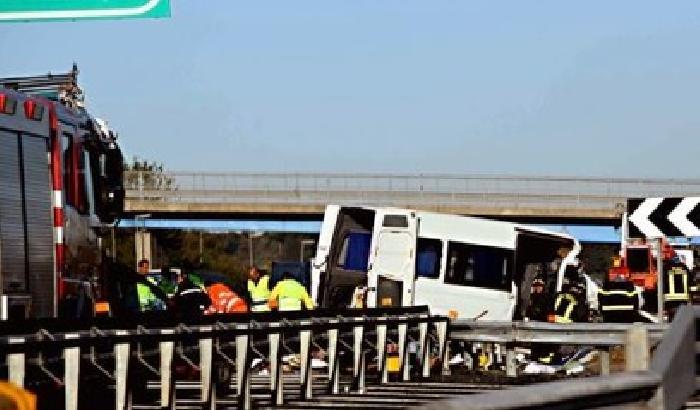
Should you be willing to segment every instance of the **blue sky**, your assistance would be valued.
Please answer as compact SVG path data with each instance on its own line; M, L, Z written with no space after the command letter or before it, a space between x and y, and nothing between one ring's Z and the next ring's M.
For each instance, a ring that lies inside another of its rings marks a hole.
M3 76L67 70L75 59L79 65L90 109L118 128L126 153L164 162L169 170L189 170L493 173L544 175L656 176L697 177L694 167L700 150L700 41L700 2L590 1L344 0L245 1L219 0L172 0L172 19L150 20L0 24L0 49Z

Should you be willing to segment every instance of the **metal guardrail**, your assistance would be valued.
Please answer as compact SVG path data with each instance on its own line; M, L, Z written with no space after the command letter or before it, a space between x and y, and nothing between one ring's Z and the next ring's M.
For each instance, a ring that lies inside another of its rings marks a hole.
M27 366L40 366L48 372L44 352L51 351L60 364L61 373L51 377L65 385L64 409L77 410L79 388L88 363L113 380L115 388L115 409L128 409L132 407L133 367L138 365L147 367L160 378L160 404L163 409L175 408L173 362L177 355L198 368L200 375L200 404L205 408L216 409L217 397L215 362L229 364L234 368L239 409L250 409L253 405L251 398L251 361L257 346L265 345L270 365L270 390L272 404L284 405L284 379L281 367L281 356L288 343L298 344L301 368L301 399L310 399L313 393L311 360L313 347L322 344L328 353L328 392L338 395L340 384L340 352L352 358L352 378L355 391L362 393L365 389L368 352L377 352L377 372L380 383L388 381L387 344L391 336L398 346L400 380L410 381L408 342L413 338L419 345L421 374L426 377L430 375L430 362L427 355L432 350L445 354L448 318L429 315L425 309L404 309L372 309L343 312L343 317L332 311L291 312L283 316L273 314L223 315L208 317L194 323L180 323L166 316L157 316L136 321L113 320L99 321L89 324L58 324L50 321L24 324L23 331L29 334L15 334L19 329L17 324L7 323L0 328L0 349L4 352L9 380L19 386L25 386ZM158 365L148 365L144 357L158 356ZM188 358L182 346L188 346L198 359ZM437 329L437 337L430 337L430 327ZM145 351L145 346L157 346L155 351ZM95 355L96 347L107 353ZM38 360L29 360L38 355Z
M700 194L700 179L659 179L540 177L420 174L414 175L405 174L269 173L217 173L128 171L124 174L127 200L156 201L178 203L258 203L293 204L359 203L380 206L392 205L434 207L470 204L474 206L513 206L517 208L587 208L623 211L627 197L684 196Z
M274 314L222 315L184 323L168 316L97 320L91 323L69 323L52 321L12 322L0 323L0 345L9 380L23 387L27 380L27 370L39 366L65 385L64 408L73 410L78 408L78 392L87 370L105 373L114 382L116 409L130 408L134 386L133 367L146 366L160 381L160 404L162 408L174 408L174 362L177 356L199 368L200 405L213 409L217 404L216 362L228 364L235 369L235 388L239 408L252 408L250 363L264 349L271 364L269 384L271 404L284 405L284 378L281 371L281 356L288 344L295 344L294 350L301 354L300 398L309 399L313 397L311 359L313 346L322 347L328 351L327 389L330 394L340 394L341 356L350 357L353 392L361 394L366 388L368 369L367 354L378 357L376 374L379 384L388 382L387 345L390 339L398 345L399 379L407 382L413 376L429 377L431 373L429 354L437 354L445 371L448 367L449 340L506 344L509 363L514 363L513 347L518 344L541 343L606 347L625 343L628 356L641 357L640 362L626 367L631 370L646 362L650 346L657 345L649 369L604 376L518 387L493 394L479 394L459 400L436 401L422 408L439 409L464 408L497 410L531 408L587 408L643 402L656 409L677 409L695 390L696 321L700 318L700 308L683 307L671 325L577 324L556 324L529 322L448 321L445 317L429 315L425 308L349 310L341 312L334 311L292 312L282 317ZM409 361L408 344L411 339L418 347L415 361ZM49 354L59 364L49 367Z
M679 312L668 330L664 334L655 350L649 369L589 378L543 383L532 386L523 386L493 393L478 394L465 398L433 402L419 408L427 410L475 409L480 410L546 409L580 409L621 407L625 405L644 403L644 408L673 410L682 408L684 404L696 391L696 323L700 318L700 307L684 306ZM536 341L544 343L586 344L617 344L620 340L620 329L610 332L604 329L615 325L600 325L588 324L563 332L563 337L550 333L555 328L548 326L547 336L531 338L517 333L519 325L515 323L513 332L504 331L509 336L492 338L498 342L509 339L514 335L519 342ZM662 328L628 326L628 331L643 330L635 336L627 335L626 354L649 355L649 339L656 340ZM459 328L468 324L457 324L457 331L452 336L474 339L469 332L460 334ZM599 326L599 331L593 331L593 335L587 337L584 328ZM576 333L582 338L578 341L570 337ZM504 326L492 326L491 330L498 329ZM481 328L488 331L489 324ZM640 334L650 336L640 338ZM628 363L627 368L633 367Z
M628 332L635 327L643 327L649 337L649 341L653 346L660 342L669 326L662 324L623 324L601 323L579 323L563 324L540 322L513 322L456 320L450 323L450 340L477 343L494 343L506 346L506 367L507 375L511 377L517 377L517 369L514 362L515 354L513 348L518 345L538 343L543 344L582 346L592 346L600 349L602 374L610 374L610 360L609 347L627 345Z
M626 341L626 333L636 325L630 324L600 323L575 323L567 324L540 322L481 321L457 320L450 323L450 339L474 342L488 342L505 344L534 343L557 344L587 346L609 346L624 345ZM661 341L670 325L665 324L636 324L642 326L648 331L651 343L656 344Z

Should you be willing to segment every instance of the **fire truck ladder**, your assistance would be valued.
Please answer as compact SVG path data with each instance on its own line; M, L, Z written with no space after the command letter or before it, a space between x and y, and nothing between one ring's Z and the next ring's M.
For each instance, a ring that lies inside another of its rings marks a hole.
M30 95L35 95L58 101L67 106L76 108L84 106L84 95L82 89L78 86L77 79L79 71L75 62L71 71L67 73L59 74L49 73L45 75L17 77L0 78L0 85Z

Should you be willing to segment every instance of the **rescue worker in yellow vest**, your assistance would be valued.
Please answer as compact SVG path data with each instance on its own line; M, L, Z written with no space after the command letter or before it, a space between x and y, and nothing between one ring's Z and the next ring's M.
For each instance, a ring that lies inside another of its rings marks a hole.
M314 304L306 289L294 277L290 272L284 272L282 279L275 287L272 291L269 298L268 303L271 309L277 309L280 311L296 311L301 310L303 306L305 309L310 310L314 308Z
M138 267L139 279L136 284L136 289L139 306L139 311L143 312L159 310L166 310L165 300L166 298L164 293L160 290L156 281L152 278L147 276L149 272L149 262L145 259L139 260Z
M262 274L256 266L251 266L248 273L247 289L251 300L251 311L256 312L264 312L269 311L268 302L270 295L269 282L270 276L266 274Z

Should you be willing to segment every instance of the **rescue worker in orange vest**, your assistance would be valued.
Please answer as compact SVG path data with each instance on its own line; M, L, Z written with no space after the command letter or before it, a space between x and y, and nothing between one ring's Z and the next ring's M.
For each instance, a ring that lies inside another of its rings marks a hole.
M301 310L303 306L305 309L310 310L314 308L314 304L306 289L294 277L290 272L284 272L282 279L275 287L272 291L268 300L268 306L272 309L277 309L280 311L296 311Z
M206 288L208 294L211 300L211 304L204 314L242 313L248 312L248 307L244 299L242 298L226 285L222 283L214 283Z
M270 295L269 282L270 276L266 274L262 274L256 266L251 266L248 273L247 289L250 295L252 306L251 311L256 312L262 312L269 311L268 302Z
M0 381L0 410L36 410L36 396L28 391L21 388L9 382Z

